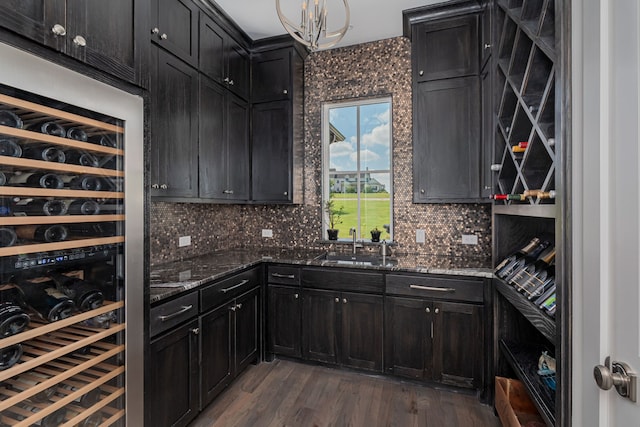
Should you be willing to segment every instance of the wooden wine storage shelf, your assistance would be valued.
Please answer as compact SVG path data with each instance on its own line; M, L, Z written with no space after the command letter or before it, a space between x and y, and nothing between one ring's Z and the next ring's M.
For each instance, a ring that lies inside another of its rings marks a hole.
M12 157L0 156L0 165L8 166L28 170L39 169L37 170L60 172L65 174L80 175L94 175L104 177L123 177L124 173L120 171L95 167L88 167L70 164L59 163L55 162L50 162Z
M71 198L85 198L108 199L124 199L124 192L92 191L85 190L57 189L34 188L20 187L6 187L0 187L0 196L37 197Z
M12 226L19 225L30 225L53 224L85 223L104 222L125 221L125 216L113 214L114 215L81 215L59 216L37 216L15 217L2 218L3 225L8 225Z
M115 236L113 237L91 238L65 241L49 243L43 243L0 248L0 257L51 251L80 248L94 246L115 244L120 243L124 243L126 237L122 236Z

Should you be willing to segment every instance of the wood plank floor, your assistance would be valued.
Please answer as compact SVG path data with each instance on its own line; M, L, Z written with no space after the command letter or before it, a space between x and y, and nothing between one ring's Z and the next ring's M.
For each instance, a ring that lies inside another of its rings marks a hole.
M434 389L429 387L407 383L394 379L342 371L335 369L280 360L251 366L224 392L191 423L189 427L330 427L383 427L457 427L499 427L500 423L491 407L480 404L475 396Z

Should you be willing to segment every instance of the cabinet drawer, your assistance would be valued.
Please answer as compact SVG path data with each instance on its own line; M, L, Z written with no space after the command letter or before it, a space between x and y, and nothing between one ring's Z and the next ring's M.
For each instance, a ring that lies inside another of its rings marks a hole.
M342 291L355 291L375 293L382 293L384 289L384 284L383 275L379 273L367 273L350 271L339 268L320 269L318 268L309 268L302 271L302 283L303 287L326 289Z
M430 298L476 302L483 302L483 281L477 279L455 278L449 278L426 276L394 275L387 275L387 281L386 288L388 294L392 294Z
M258 273L258 269L252 269L234 275L216 282L203 288L200 292L201 311L204 312L222 303L259 284L260 282Z
M295 285L300 285L300 269L296 267L278 266L269 266L267 279L268 283L278 284Z
M151 308L150 313L150 336L152 337L173 327L185 321L190 319L198 314L198 292L192 292L165 303Z

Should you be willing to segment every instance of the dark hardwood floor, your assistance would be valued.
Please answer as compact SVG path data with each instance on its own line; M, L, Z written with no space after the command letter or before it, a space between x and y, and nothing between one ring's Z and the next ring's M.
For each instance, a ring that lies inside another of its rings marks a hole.
M374 427L378 426L417 427L497 427L501 425L490 406L480 404L475 396L471 395L440 390L384 377L373 376L280 360L251 366L241 376L192 422L189 427L284 427L320 427L331 426Z

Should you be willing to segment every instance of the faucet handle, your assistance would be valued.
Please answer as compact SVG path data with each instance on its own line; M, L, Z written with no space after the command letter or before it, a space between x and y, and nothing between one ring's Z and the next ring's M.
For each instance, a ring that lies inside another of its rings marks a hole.
M355 235L356 231L356 228L352 227L349 230L349 235Z

